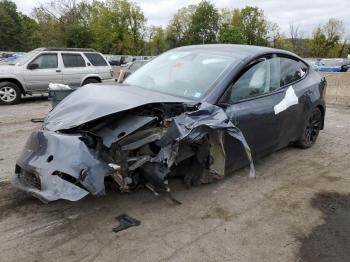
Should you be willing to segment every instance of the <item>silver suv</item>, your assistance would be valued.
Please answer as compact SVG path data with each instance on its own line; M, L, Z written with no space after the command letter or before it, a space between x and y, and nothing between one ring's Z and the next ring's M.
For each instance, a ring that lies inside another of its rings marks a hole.
M16 104L20 102L22 95L48 92L49 83L61 83L76 87L91 83L97 83L107 79L111 79L113 76L111 67L102 55L93 49L61 48L38 48L22 56L15 60L10 64L4 65L0 65L0 104Z

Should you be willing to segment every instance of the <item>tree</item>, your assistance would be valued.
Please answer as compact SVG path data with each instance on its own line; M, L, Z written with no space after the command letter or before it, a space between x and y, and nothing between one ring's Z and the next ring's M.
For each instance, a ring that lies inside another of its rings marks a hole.
M191 38L193 44L206 43L215 43L217 34L219 29L219 13L215 6L209 2L204 0L198 4L197 8L192 16L191 25Z
M0 3L0 50L11 51L28 51L33 49L38 46L40 42L38 36L38 25L35 20L17 11L17 6L12 2L6 0L2 0Z
M234 10L233 10L226 8L222 8L219 13L219 23L220 29L223 26L231 25L232 21Z
M197 5L190 5L177 11L165 29L153 26L146 27L146 19L140 7L131 0L51 0L34 8L30 17L18 12L15 4L9 0L0 0L0 50L27 51L40 46L59 47L92 47L104 53L140 55L151 54L156 55L170 48L191 44L214 43L218 42L223 43L246 44L268 46L290 50L304 57L312 56L321 57L337 57L346 56L350 51L348 40L344 35L344 29L343 22L333 18L328 20L324 25L320 25L315 29L311 38L304 38L299 26L290 23L288 39L281 33L277 24L271 22L264 16L264 12L257 7L247 6L241 9L223 9L219 12L209 0L203 0Z
M59 1L53 1L43 4L36 8L34 8L32 15L37 20L41 34L41 43L45 46L81 47L90 47L93 37L89 26L88 19L90 16L91 6L87 3L83 1L78 3L77 0L61 0Z
M218 42L221 43L242 44L246 44L246 39L241 29L241 25L240 9L232 9L234 10L226 9L222 9L220 13L220 27L218 35Z
M312 56L317 57L337 57L341 48L340 40L343 32L343 25L342 21L332 18L327 21L327 23L323 26L318 26L314 32L310 44L310 51Z
M232 12L232 16L231 25L237 28L241 28L241 30L243 26L241 10L238 8L234 8Z
M316 57L327 57L328 53L328 51L326 47L327 45L327 40L325 35L323 32L322 28L320 26L314 31L313 36L313 37L310 44L310 48L311 56Z
M39 24L40 38L40 42L45 46L80 47L92 47L102 52L107 53L131 54L138 55L143 53L144 43L145 24L146 20L139 6L127 0L109 0L105 2L94 1L90 4L88 1L68 0L56 0L41 5L33 10L33 16Z
M302 34L299 29L299 25L295 25L292 23L290 23L289 26L290 39L292 46L294 52L299 49L300 45L300 41L298 41L302 38Z
M166 43L166 38L165 33L162 27L152 27L151 32L152 30L152 36L150 44L151 51L150 54L153 55L158 55L162 53L166 50L168 49L168 47Z
M104 4L99 2L95 2L93 16L90 24L95 37L93 45L95 48L103 52L108 53L128 54L139 55L143 53L143 41L146 32L145 27L146 20L139 6L127 0L111 0Z
M169 46L172 48L176 47L190 44L191 38L191 25L192 17L196 9L196 5L189 5L189 6L179 9L173 17L166 29L166 40Z
M246 40L247 41L244 35L240 29L231 25L223 25L220 29L218 37L218 41L221 43L241 44L246 44Z
M268 46L268 34L267 21L262 10L257 7L245 6L240 12L242 31L246 39L248 44L253 45L257 45ZM238 23L240 23L239 21L238 19Z
M19 50L26 51L30 51L40 46L39 27L38 23L33 19L25 15L21 14L20 13L21 23L21 49Z
M22 30L21 25L21 17L17 11L17 7L15 3L5 0L1 0L0 3L0 50L10 51L15 50L21 50L21 34Z

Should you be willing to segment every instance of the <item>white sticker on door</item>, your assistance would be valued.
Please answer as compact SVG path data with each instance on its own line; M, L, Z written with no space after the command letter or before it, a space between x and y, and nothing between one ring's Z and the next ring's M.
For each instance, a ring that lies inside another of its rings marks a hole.
M281 101L276 105L274 106L274 110L275 114L279 114L279 113L284 111L288 108L293 105L298 104L298 99L292 86L290 86L287 90L285 96L282 101Z

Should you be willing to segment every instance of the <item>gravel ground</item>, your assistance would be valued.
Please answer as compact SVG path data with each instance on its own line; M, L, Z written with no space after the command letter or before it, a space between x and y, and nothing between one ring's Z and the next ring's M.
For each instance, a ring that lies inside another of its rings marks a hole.
M290 147L273 154L256 163L257 179L249 179L247 175L248 169L243 169L219 182L186 189L180 180L171 180L170 185L176 198L181 201L183 205L174 205L162 197L156 197L146 190L125 194L110 192L104 197L90 197L78 202L57 201L46 205L36 199L14 189L9 182L14 169L15 161L31 131L41 126L33 123L29 119L44 117L51 105L45 98L27 99L21 105L0 107L0 138L0 261L191 261L318 261L349 261L350 231L350 108L329 106L326 118L326 126L315 146L307 151ZM117 225L115 217L124 213L141 220L141 225L116 234L110 230Z

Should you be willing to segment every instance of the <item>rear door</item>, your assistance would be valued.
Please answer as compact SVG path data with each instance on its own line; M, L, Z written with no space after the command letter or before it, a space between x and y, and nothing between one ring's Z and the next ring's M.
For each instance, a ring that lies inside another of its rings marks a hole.
M84 54L95 69L99 76L103 79L108 79L112 78L112 73L110 65L107 62L100 53L85 53Z
M63 79L64 83L70 86L76 86L74 87L80 86L84 78L87 74L94 73L94 71L92 67L88 67L85 60L84 59L80 53L61 53L63 65L62 71Z
M31 69L25 68L23 75L27 88L31 91L47 91L49 83L63 83L60 60L59 61L57 52L51 52L49 53L42 53L32 60L27 66L27 68L29 64L35 64L39 65L37 69Z

